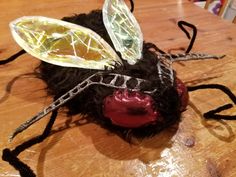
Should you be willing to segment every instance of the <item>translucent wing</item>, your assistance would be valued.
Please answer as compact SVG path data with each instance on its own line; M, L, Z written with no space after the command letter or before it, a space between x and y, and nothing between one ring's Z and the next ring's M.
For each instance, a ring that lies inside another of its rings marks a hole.
M123 0L106 0L103 7L103 21L116 50L120 52L123 58L128 61L129 64L135 64L142 56L143 38L141 30L135 18L128 8Z
M37 16L30 16L28 17L22 17L10 23L10 26L12 34L17 43L26 51L33 56L42 60L49 63L62 66L83 68L96 69L103 69L106 67L110 69L114 68L114 65L122 63L120 59L114 50L97 34L91 30L87 28L67 22L55 19Z

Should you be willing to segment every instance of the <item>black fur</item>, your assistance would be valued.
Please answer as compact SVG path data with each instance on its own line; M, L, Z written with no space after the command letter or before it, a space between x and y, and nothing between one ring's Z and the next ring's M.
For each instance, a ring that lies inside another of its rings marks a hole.
M129 129L113 125L108 118L105 118L102 111L103 103L104 98L114 92L114 89L98 85L90 87L67 103L64 105L69 109L68 114L71 115L78 114L87 115L91 118L93 122L97 123L106 128L120 135L126 139L133 136L141 138L154 135L163 129L179 120L180 116L180 100L177 92L175 86L171 86L168 79L164 80L163 85L160 81L158 75L157 64L158 60L156 52L151 49L156 45L148 43L144 43L143 51L143 57L134 65L129 65L124 59L123 61L124 65L117 67L113 70L105 71L106 72L118 73L144 79L149 80L151 84L143 86L143 89L150 89L157 88L157 92L151 95L155 101L154 108L159 110L164 119L159 121L154 124L147 125L139 128ZM37 69L39 77L47 83L49 93L57 98L91 75L97 72L97 70L62 67L42 62ZM81 14L70 17L64 17L62 20L74 23L91 29L97 33L111 45L114 48L110 38L105 28L103 23L101 10L95 10L88 14Z

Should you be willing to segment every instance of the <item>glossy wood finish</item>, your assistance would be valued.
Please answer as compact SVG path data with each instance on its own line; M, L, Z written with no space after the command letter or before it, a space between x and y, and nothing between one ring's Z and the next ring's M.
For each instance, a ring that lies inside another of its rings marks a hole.
M54 133L42 143L34 146L21 154L20 158L34 169L38 177L53 177L57 176L64 177L119 177L152 177L156 176L163 177L236 177L236 142L235 138L236 126L236 121L207 121L201 117L202 113L231 101L222 92L211 90L190 92L190 103L187 109L182 115L182 120L177 124L167 129L154 137L145 139L141 141L135 140L132 146L117 136L92 123L86 123L77 116L69 119L63 112L59 115L54 128ZM227 85L236 95L236 32L236 26L217 17L198 7L186 0L167 0L163 1L151 0L136 0L134 13L140 24L146 41L152 42L162 49L175 51L182 48L186 48L189 42L185 35L179 30L176 24L177 20L185 20L196 25L198 29L198 36L193 49L194 52L205 52L215 54L226 54L225 59L217 60L186 62L181 62L174 65L180 78L188 85L194 85L204 83L217 83ZM14 62L0 67L0 134L1 138L0 145L1 149L7 147L12 148L30 138L40 134L47 121L47 117L17 137L12 143L8 143L8 135L19 125L50 103L51 99L44 90L45 86L43 82L30 75L39 62L35 59L28 55L24 55ZM18 17L26 15L39 15L58 18L84 12L88 12L93 9L101 8L103 0L43 0L39 1L33 0L0 0L0 30L0 59L6 58L20 49L13 40L9 30L8 23ZM16 171L5 162L0 161L0 176L18 176ZM224 113L236 115L236 108L232 109Z

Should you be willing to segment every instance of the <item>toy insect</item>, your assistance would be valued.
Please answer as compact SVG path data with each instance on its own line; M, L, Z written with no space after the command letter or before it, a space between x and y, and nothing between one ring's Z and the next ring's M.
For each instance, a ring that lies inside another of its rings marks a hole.
M182 81L176 77L176 73L172 67L172 62L177 61L209 59L219 59L223 57L205 54L189 53L193 45L197 32L196 27L186 22L182 21L178 23L179 26L191 40L189 45L185 53L177 54L168 54L161 50L154 44L144 42L141 30L135 18L131 12L133 11L133 1L131 1L131 10L128 8L123 0L105 0L102 11L100 10L93 11L88 14L82 14L64 18L60 20L36 16L22 17L14 21L10 24L12 34L17 43L24 49L11 57L7 60L0 62L0 64L4 64L27 52L42 61L37 70L37 76L47 83L49 93L54 97L54 102L30 119L17 128L10 137L10 141L18 134L48 114L52 112L51 118L45 129L43 134L28 141L20 145L13 150L5 149L3 152L3 160L7 161L16 168L20 172L21 176L36 176L31 169L17 158L18 154L29 147L44 140L49 134L57 115L58 109L62 106L68 107L68 114L72 115L77 114L88 115L92 121L114 132L128 140L133 136L139 138L148 137L156 134L165 128L177 122L180 118L181 113L185 110L188 103L188 91L214 87L211 85L204 85L197 87L186 88ZM205 114L208 118L217 118L216 113L228 108L233 105L227 105L212 111ZM230 90L225 87L216 84L214 86L223 91L232 99L236 102L235 97ZM184 27L185 25L194 29L192 38ZM235 118L229 116L221 117L222 118Z

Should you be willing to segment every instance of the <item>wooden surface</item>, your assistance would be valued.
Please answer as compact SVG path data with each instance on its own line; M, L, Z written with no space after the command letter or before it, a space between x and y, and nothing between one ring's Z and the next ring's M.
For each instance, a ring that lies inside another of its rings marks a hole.
M78 116L69 119L61 112L54 127L55 132L42 143L31 148L20 154L20 158L34 169L38 177L53 177L57 176L64 177L101 177L153 177L157 176L164 177L236 177L236 142L235 138L236 128L236 121L205 121L200 114L231 101L219 91L207 90L204 91L197 91L190 94L190 104L182 116L182 121L152 138L136 141L131 145L127 143L116 135L112 134L96 125L83 123ZM174 64L180 78L188 85L193 85L203 83L217 83L227 85L236 95L236 26L215 16L185 0L135 0L135 15L141 26L146 41L152 42L164 50L187 47L189 41L176 25L177 20L189 21L198 27L198 36L192 51L228 55L222 60L184 62ZM11 63L0 67L0 149L7 147L12 148L30 138L40 134L47 121L47 117L17 137L12 143L8 143L8 136L16 127L50 103L51 98L46 95L44 83L30 75L24 75L32 72L39 62L28 54ZM0 58L4 59L20 49L13 40L9 30L8 23L14 19L26 15L38 15L59 18L77 13L88 12L93 9L97 9L102 7L103 0L20 0L0 0ZM11 166L0 160L0 176L14 177L19 175ZM236 109L234 108L225 113L229 114L236 114Z

